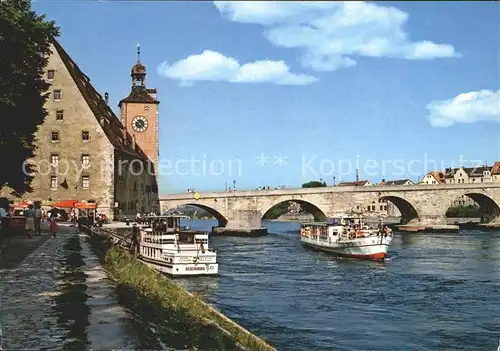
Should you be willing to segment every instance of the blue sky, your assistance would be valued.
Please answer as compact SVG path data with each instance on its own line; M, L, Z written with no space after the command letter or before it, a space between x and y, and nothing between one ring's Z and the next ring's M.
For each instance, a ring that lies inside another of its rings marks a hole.
M136 44L140 41L142 62L148 67L147 85L158 89L160 104L160 158L163 164L160 188L162 193L184 191L187 187L201 190L223 190L225 182L248 189L264 185L293 187L307 181L321 178L329 183L355 179L355 168L360 168L360 178L370 180L416 178L437 167L500 160L499 63L500 30L497 3L489 2L302 3L296 2L165 2L61 1L39 0L32 4L35 10L56 21L61 28L61 43L101 93L108 91L115 111L117 103L130 91L130 69L136 59ZM264 155L264 163L257 163L259 155ZM191 158L200 162L189 165ZM178 168L167 168L177 162Z

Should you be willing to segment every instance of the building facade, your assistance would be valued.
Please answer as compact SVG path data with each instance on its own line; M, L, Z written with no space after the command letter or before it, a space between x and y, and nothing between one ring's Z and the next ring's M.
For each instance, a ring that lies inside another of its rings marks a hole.
M147 144L149 155L145 153L140 144L135 142L134 138L109 107L107 92L104 99L91 85L90 80L79 68L58 42L54 40L45 74L46 80L51 84L48 98L45 105L48 114L36 133L36 149L34 157L27 162L33 166L32 192L23 195L22 200L58 202L72 200L96 203L97 211L111 217L118 213L133 213L138 210L149 211L159 209L158 192L158 183L152 160L159 153L149 148L151 143L157 143L158 137L154 141L154 135L149 135L152 141ZM1 189L1 195L11 197L11 189L7 186ZM153 123L157 123L157 100L156 109Z

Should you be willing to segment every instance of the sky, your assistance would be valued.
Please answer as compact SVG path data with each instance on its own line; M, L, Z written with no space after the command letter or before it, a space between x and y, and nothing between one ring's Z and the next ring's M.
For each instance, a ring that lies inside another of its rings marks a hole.
M129 94L131 85L130 68L136 61L136 45L140 42L142 63L148 68L146 86L157 89L160 102L160 193L174 193L192 189L199 191L224 190L226 186L238 189L254 189L260 186L298 187L306 181L322 180L330 184L355 180L357 168L360 179L374 182L407 178L416 181L428 172L446 167L472 166L500 160L500 27L499 4L492 2L253 2L72 1L38 0L33 2L34 11L45 14L61 27L60 42L101 94L109 91L112 108L118 113L118 101Z

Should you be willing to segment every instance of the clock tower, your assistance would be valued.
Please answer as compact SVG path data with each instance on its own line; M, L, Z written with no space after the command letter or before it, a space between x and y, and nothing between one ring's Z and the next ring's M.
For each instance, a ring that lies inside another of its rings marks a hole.
M158 171L159 145L158 120L158 108L159 102L157 99L157 93L155 88L146 88L146 67L141 63L140 56L140 47L138 43L137 48L137 61L131 70L132 85L130 94L119 102L121 116L122 122L127 132L133 136L137 144L151 160L155 168L156 175Z

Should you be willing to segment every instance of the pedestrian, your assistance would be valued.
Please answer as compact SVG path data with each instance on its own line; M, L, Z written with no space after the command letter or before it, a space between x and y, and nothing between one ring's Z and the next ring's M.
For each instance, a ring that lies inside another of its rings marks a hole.
M34 210L33 205L29 205L28 209L24 212L25 220L25 228L28 238L32 238L32 234L33 234L35 229L34 220Z
M56 228L57 230L56 221L56 217L53 212L52 212L49 218L50 224L50 231L53 238L56 238Z
M41 229L42 211L39 203L38 202L35 206L34 211L34 235L36 236L40 236L41 234Z

